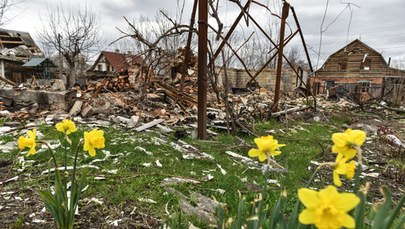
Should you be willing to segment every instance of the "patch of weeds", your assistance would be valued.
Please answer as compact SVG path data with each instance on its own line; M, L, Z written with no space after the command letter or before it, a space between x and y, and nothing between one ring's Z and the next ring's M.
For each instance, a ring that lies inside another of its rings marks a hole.
M0 137L0 141L4 143L15 141L16 143L16 139L15 136L9 135L3 135L1 136Z
M19 214L15 222L11 225L10 224L10 229L14 229L23 228L24 224L24 213L20 213L22 214Z
M335 115L331 116L330 120L330 124L340 128L345 125L349 125L352 124L352 117L350 115L338 114L340 115Z
M260 133L268 133L268 131L278 128L281 128L279 127L283 125L280 123L275 119L271 119L265 122L259 122L254 125L255 130Z
M8 118L2 117L0 119L0 127L4 126L4 123L7 122Z

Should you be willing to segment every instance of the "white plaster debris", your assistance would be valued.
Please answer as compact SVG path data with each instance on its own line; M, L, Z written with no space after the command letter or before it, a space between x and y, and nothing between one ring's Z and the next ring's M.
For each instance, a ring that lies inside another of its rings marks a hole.
M219 168L221 173L224 175L228 174L227 173L222 167L221 165L217 164L216 164L218 168Z
M81 165L83 166L78 166L77 169L86 168L91 168L99 170L101 169L97 166L91 165ZM48 173L49 172L54 172L55 170L55 168L52 168L44 170L41 174L43 175ZM63 166L56 168L60 171L64 171L65 167ZM73 170L73 166L67 166L67 170Z
M103 201L99 199L92 197L93 198L86 200L88 201L87 204L91 203L91 202L95 203L99 205L103 205Z
M139 201L147 203L156 204L158 203L154 200L149 198L140 197L142 198L138 198Z
M156 166L161 167L162 167L162 165L160 161L158 160L155 161Z
M213 180L214 178L214 176L210 174L209 174L205 177L207 181Z
M104 171L110 174L117 174L118 173L118 169L115 169L111 170L106 170Z
M145 167L149 168L149 166L150 168L152 164L150 163L143 163L142 165Z
M167 141L164 140L156 137L153 137L152 140L153 144L157 146L163 145L167 144Z
M16 181L17 180L19 176L18 175L16 176L6 180L6 181L3 182L6 183L13 181ZM0 184L1 185L4 183L1 181Z
M404 148L405 148L405 144L403 143L402 142L397 136L390 134L388 135L386 135L386 137L393 145L398 146Z
M13 142L8 142L4 144L2 142L0 145L0 152L5 153L11 152L13 150L17 148L17 142L15 141L11 141ZM0 134L1 136L1 132Z
M163 185L169 184L186 183L200 184L201 182L197 180L184 178L178 177L172 177L168 178L164 178L162 182L160 183Z
M12 128L8 126L3 126L1 127L0 128L0 136L13 130L17 128Z
M47 223L47 221L46 220L38 219L34 219L33 218L32 223L36 223L41 224Z
M273 179L267 179L267 183L270 184L275 184L280 187L281 186L278 181L279 180Z
M146 153L148 156L153 156L153 153L149 151L148 151L144 148L140 146L137 146L133 149L136 150Z
M133 209L130 213L130 215L132 215L136 213L136 211L137 207L135 205Z
M107 220L107 223L110 225L117 227L120 225L118 224L124 220L122 219L118 219L116 220Z
M95 175L94 180L106 180L106 177L104 176L96 176Z
M376 172L371 172L373 173L362 173L363 176L376 178L379 177L380 174Z

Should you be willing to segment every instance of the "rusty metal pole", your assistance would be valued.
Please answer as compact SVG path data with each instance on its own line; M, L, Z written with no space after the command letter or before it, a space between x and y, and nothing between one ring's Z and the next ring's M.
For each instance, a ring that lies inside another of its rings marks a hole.
M280 35L278 53L276 80L275 90L274 101L272 108L272 112L276 112L279 110L278 105L280 97L280 88L281 82L282 66L283 58L284 38L286 19L288 16L290 5L286 2L284 0L283 4L281 22L280 31Z
M208 49L207 44L208 36L207 38L208 22L208 0L199 0L198 11L199 16L198 25L198 130L198 139L202 140L206 138L207 114L207 57Z

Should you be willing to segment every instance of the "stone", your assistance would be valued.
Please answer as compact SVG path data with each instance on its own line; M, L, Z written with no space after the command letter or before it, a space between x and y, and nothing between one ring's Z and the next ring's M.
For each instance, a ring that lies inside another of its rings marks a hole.
M60 79L55 79L55 80L52 86L53 90L58 91L65 91L66 89L66 88L62 80Z
M88 117L93 115L95 111L92 106L88 104L88 105L85 106L81 111L81 115L84 117Z
M74 104L70 110L69 115L71 116L75 116L79 114L81 110L82 104L83 106L83 101L79 100L76 100Z

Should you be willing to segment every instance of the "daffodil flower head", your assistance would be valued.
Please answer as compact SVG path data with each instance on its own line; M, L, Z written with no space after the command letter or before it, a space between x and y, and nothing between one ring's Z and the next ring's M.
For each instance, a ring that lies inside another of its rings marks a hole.
M36 154L36 148L35 150L36 144L36 129L31 130L33 131L29 130L27 132L27 136L29 137L21 136L19 137L18 142L18 146L20 150L25 150L23 149L28 148L30 149L27 154L27 156L33 155Z
M355 157L356 153L357 152L356 147L360 147L364 142L366 138L366 134L364 131L358 130L347 129L344 133L334 133L332 136L332 140L334 144L332 148L332 152L335 153L339 153L341 154L348 159L351 159Z
M102 130L98 130L97 128L89 132L84 132L84 142L83 149L84 151L88 151L90 156L94 157L96 154L95 148L96 149L100 149L105 147L105 144L104 133Z
M355 228L355 220L347 213L356 207L360 201L359 197L352 193L339 193L335 186L329 186L319 191L319 192L306 188L302 188L298 190L298 196L300 200L306 208L299 214L299 221L303 224L313 224L320 229L337 229L342 227L351 228Z
M339 175L345 175L347 179L351 179L355 176L354 175L356 167L354 160L351 160L351 161L347 163L348 159L343 156L342 154L338 154L336 158L336 162L333 173L333 181L335 185L339 187L342 186L342 183Z
M69 134L77 131L77 129L74 122L73 121L68 119L64 119L64 120L56 124L55 126L57 130L57 131L65 133L66 135L70 135Z
M260 162L264 161L265 160L270 156L276 156L281 154L281 151L278 149L286 145L284 144L278 144L278 141L275 139L270 135L266 136L264 136L257 138L253 139L259 149L250 149L248 153L249 157L258 157Z

